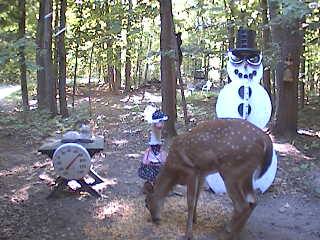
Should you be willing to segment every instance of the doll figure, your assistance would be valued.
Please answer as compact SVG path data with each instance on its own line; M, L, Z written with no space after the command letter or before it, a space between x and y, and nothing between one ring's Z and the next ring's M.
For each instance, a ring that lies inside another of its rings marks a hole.
M167 153L161 149L162 142L161 141L161 131L164 125L164 121L166 121L169 117L159 110L156 110L152 115L152 119L149 120L149 123L151 123L151 131L149 145L144 154L143 158L140 163L140 168L139 166L138 173L139 177L146 181L143 188L143 192L145 193L149 190L152 189L155 179L164 163L166 159Z

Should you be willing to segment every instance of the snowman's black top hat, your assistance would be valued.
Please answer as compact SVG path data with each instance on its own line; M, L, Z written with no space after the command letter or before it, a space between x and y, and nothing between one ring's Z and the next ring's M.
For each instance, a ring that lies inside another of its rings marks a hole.
M237 56L244 56L251 55L260 54L260 51L256 49L256 46L255 41L256 35L255 31L248 29L247 29L240 27L237 33L236 44L236 48L235 48L231 50L232 54L236 55Z

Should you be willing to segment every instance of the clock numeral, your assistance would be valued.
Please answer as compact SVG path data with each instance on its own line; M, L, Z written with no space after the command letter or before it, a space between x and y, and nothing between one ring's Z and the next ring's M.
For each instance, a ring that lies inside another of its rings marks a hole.
M83 162L86 162L86 160L82 158L83 159L78 160L82 163Z
M57 165L61 165L63 163L61 161L57 161L56 163Z
M63 171L65 169L61 167L60 168L59 166L58 171Z
M86 164L80 164L79 167L80 169L84 169L88 167L87 166Z
M68 147L67 152L71 152L71 149L69 148Z
M83 174L85 172L83 170L79 170L78 172L79 174Z
M72 152L75 154L79 153L77 149L76 149Z
M61 151L61 155L64 155L66 153L63 151Z

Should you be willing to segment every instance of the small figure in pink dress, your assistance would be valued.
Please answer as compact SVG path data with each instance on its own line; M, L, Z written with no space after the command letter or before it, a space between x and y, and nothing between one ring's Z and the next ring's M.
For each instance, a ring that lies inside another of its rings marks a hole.
M146 180L143 190L144 193L149 190L152 189L155 179L164 163L168 154L165 151L161 149L162 142L161 141L161 131L164 125L164 121L166 121L169 117L159 110L156 110L152 115L152 119L148 121L152 124L149 146L145 152L142 160L139 167L138 172L139 177Z

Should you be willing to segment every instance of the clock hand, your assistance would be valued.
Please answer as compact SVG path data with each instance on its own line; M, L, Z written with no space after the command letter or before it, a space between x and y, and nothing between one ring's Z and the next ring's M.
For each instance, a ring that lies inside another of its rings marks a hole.
M71 166L78 158L79 156L80 158L81 154L78 154L74 159L70 161L70 162L65 169L66 170L68 170Z

